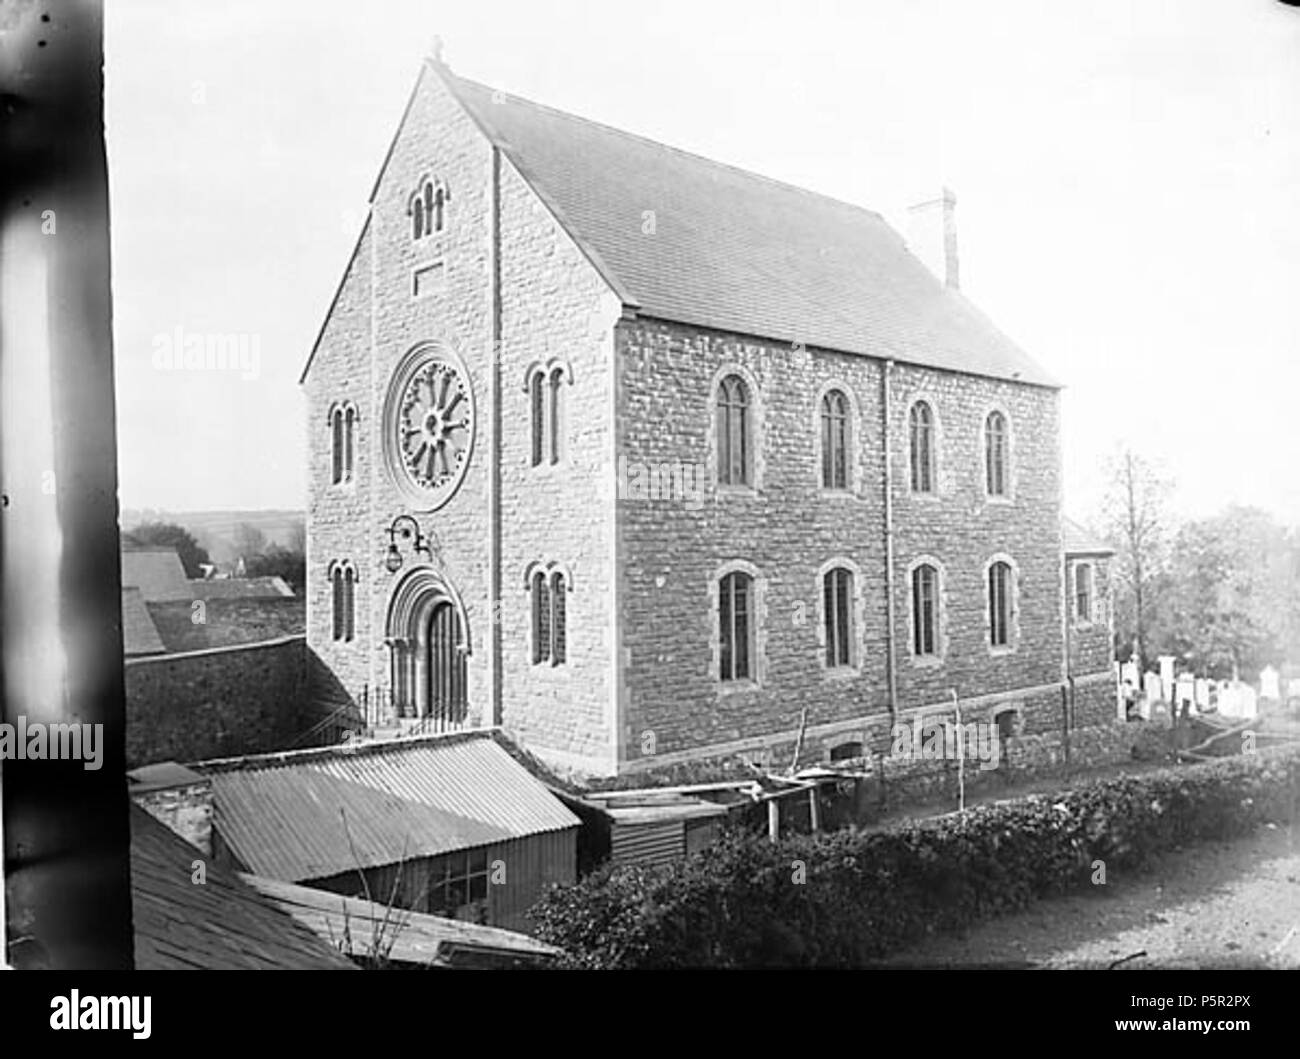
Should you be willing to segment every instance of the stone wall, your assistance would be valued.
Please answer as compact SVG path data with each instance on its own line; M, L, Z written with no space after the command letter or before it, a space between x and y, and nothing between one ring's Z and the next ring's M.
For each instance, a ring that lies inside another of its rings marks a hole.
M210 781L205 781L154 790L134 795L133 800L153 816L206 854L212 854L213 793Z
M1113 635L1113 598L1110 580L1110 561L1102 557L1072 557L1067 560L1067 601L1069 626L1067 630L1071 674L1087 674L1110 670L1114 658ZM1080 615L1073 591L1077 567L1085 563L1092 566L1094 599L1090 615Z
M623 700L622 757L632 767L686 752L706 756L748 741L755 745L793 736L803 716L813 740L849 739L857 724L888 716L888 690L881 361L755 340L649 320L619 324L620 405L618 450L631 461L658 466L679 461L701 469L704 492L699 504L676 497L619 501ZM954 689L964 698L1002 697L1057 716L1063 670L1058 400L1055 390L897 365L890 371L890 436L895 528L894 594L899 709L943 705ZM758 598L758 679L728 686L716 679L716 579L734 561L755 572ZM753 489L721 490L714 485L712 396L718 377L735 369L755 390L756 481ZM853 405L851 489L836 494L823 489L818 476L817 419L821 395L832 385L847 392ZM823 662L820 576L834 562L854 570L856 631L854 666L831 670ZM936 660L911 655L909 570L924 557L941 568L941 653ZM937 414L937 488L933 496L913 496L908 480L908 412L917 398L928 400ZM1012 643L995 650L988 643L987 566L1002 555L1016 570ZM994 408L1007 415L1011 432L1011 491L1005 500L985 496L983 422Z
M312 722L303 702L307 654L303 636L257 644L127 660L125 666L127 710L127 763L130 768L165 761L185 762L286 749Z
M304 634L305 609L303 597L251 598L217 598L203 600L201 609L197 607L199 600L147 604L149 612L168 652L184 652L243 645Z
M1134 747L1142 737L1145 723L1112 722L1069 730L1068 739L1062 729L1007 738L1003 741L997 769L980 769L977 763L966 763L964 778L967 793L977 793L992 788L1026 783L1041 779L1057 779L1069 774L1132 762ZM958 797L958 772L956 760L918 761L883 758L876 761L876 778L867 781L863 804L880 808L892 808L937 798Z
M437 542L430 561L463 598L469 627L468 690L471 720L492 723L493 624L502 624L501 723L539 752L594 769L612 768L611 665L613 522L607 511L612 447L612 325L621 308L598 274L506 157L494 171L492 146L437 76L425 67L375 192L369 223L332 308L306 379L311 459L309 474L308 639L348 697L391 688L385 624L394 585L415 560L408 552L398 575L385 570L386 530L398 514L412 514ZM457 353L468 371L477 425L468 470L452 498L433 514L412 511L383 464L382 413L390 380L402 356L422 341L440 341ZM531 665L526 570L531 563L560 564L569 572L567 662L562 666ZM561 460L531 467L527 373L531 365L564 368ZM328 411L345 399L361 410L357 465L352 484L331 485ZM332 640L329 563L350 558L359 573L355 639L343 643ZM452 191L444 231L412 240L408 199L424 177L438 178ZM493 607L490 560L493 418L501 422L501 606ZM440 265L441 281L416 295L413 275L431 264ZM493 269L500 277L500 345L494 349ZM494 357L499 358L499 407L494 407ZM500 244L494 243L494 211L499 211Z
M502 723L519 741L550 760L604 772L614 767L612 652L614 613L614 522L612 516L613 323L622 308L588 261L513 167L504 161L501 174L502 424ZM567 658L563 664L532 663L531 597L524 584L531 564L555 564L566 573ZM562 371L559 460L532 466L528 373L538 368Z

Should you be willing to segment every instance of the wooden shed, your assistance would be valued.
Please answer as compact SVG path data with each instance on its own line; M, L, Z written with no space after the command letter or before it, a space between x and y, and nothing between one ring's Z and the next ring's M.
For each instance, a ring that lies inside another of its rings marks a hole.
M516 930L532 928L526 914L548 885L575 881L578 818L503 747L498 731L473 732L388 740L197 764L192 767L211 777L213 797L213 856L239 871L425 913Z
M620 801L605 805L605 811L610 819L610 857L613 864L668 864L712 843L729 811L727 806L697 798L681 797L673 800L651 799L639 802Z

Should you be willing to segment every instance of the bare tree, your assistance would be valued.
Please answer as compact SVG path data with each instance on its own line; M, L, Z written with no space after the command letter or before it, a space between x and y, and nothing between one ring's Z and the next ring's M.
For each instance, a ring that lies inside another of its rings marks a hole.
M305 554L307 539L305 521L299 519L292 523L286 537L286 549L291 552Z
M1167 504L1172 482L1155 463L1126 447L1108 461L1109 484L1105 499L1105 522L1109 535L1118 545L1116 568L1123 591L1117 624L1133 637L1140 665L1146 666L1151 623L1168 556L1170 529Z
M266 536L258 527L241 521L234 529L234 543L237 556L247 561L263 552L266 546Z

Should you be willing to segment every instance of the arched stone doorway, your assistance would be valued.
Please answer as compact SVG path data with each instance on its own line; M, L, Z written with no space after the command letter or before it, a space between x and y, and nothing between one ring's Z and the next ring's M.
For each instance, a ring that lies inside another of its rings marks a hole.
M385 641L390 649L390 685L393 704L399 714L427 719L434 729L464 728L469 718L467 657L470 653L469 628L462 600L448 581L430 565L409 570L394 589L388 611Z

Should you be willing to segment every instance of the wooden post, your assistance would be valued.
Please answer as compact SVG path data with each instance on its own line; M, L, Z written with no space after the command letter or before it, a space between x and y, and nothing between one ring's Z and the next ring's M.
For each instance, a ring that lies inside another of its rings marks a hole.
M1067 682L1061 686L1062 704L1062 728L1064 757L1067 765L1070 759L1070 687Z
M956 728L957 758L958 762L959 812L964 810L964 745L960 704L956 689L951 689L951 695L955 710Z
M770 798L767 804L768 808L768 826L769 840L775 844L779 839L779 803L777 798Z
M812 832L818 832L820 823L819 818L819 803L818 796L819 790L818 786L815 782L809 791L810 803L810 823Z

